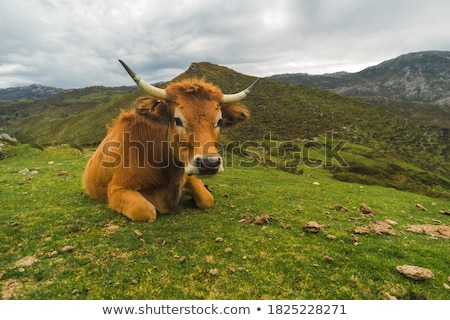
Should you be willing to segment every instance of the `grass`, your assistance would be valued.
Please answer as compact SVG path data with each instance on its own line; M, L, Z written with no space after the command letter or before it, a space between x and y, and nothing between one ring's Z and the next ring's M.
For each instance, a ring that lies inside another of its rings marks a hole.
M83 170L92 150L81 153L79 149L48 147L42 151L25 145L4 148L7 157L0 162L0 193L2 200L0 232L0 291L2 299L384 299L386 293L401 299L449 299L450 292L444 287L450 275L449 240L440 238L432 240L427 236L408 232L405 227L411 224L450 224L450 217L439 214L437 210L449 210L450 202L388 188L341 182L334 179L328 170L304 167L302 176L260 166L253 168L228 168L224 174L203 181L212 187L216 200L216 206L209 212L196 209L190 199L185 198L176 213L160 217L153 223L132 222L108 208L106 204L90 200L82 190L81 179ZM351 238L355 227L366 226L373 220L395 219L397 236L367 234ZM396 272L396 265L411 264L431 269L435 277L426 281L413 281ZM317 235L303 231L302 226L311 219L325 226ZM265 215L268 221L261 225L239 221L244 217ZM367 203L375 212L376 216L362 216L356 211L361 203ZM330 210L333 204L340 204L350 209L345 212ZM17 174L24 167L37 170L38 174ZM417 202L426 207L428 211L415 210ZM334 235L336 240L330 240L327 235Z

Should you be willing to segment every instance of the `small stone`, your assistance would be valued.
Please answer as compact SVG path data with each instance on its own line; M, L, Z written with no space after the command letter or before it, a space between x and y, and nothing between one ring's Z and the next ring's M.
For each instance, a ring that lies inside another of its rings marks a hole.
M59 176L69 176L69 172L67 171L60 171L60 172L56 174Z
M225 253L229 253L232 252L232 248L228 247L224 250Z
M15 263L15 266L22 267L26 266L30 266L38 260L36 257L31 256L27 256L22 258Z
M423 211L427 211L427 210L424 206L420 204L416 204L415 206L417 210Z
M292 225L281 222L280 224L283 229L289 229L292 227L290 226Z
M450 210L439 210L438 212L441 214L446 215L450 215Z
M186 257L184 256L180 256L178 260L180 264L182 264L186 262Z
M370 232L370 231L369 227L363 226L359 227L357 227L353 230L355 234L369 234Z
M384 292L383 294L387 300L396 300L398 299L394 296L393 296L387 292Z
M53 251L49 253L48 256L48 257L53 258L51 257L56 257L58 255L58 251Z
M349 210L345 207L339 204L334 204L336 205L332 205L330 208L330 209L338 211L347 211Z
M27 168L25 168L21 170L17 173L22 174L26 174L30 172L31 171Z
M312 183L313 185L318 186L320 185L320 183L316 181Z
M157 243L161 245L164 245L165 243L165 241L163 237L158 237L156 240Z
M370 207L363 203L361 205L360 203L359 211L361 214L368 215L375 215L375 213Z
M50 161L49 160L48 165L52 165L56 162L53 161Z
M223 238L221 237L217 237L215 240L215 242L223 242Z
M218 269L213 269L209 270L209 273L214 276L218 276L219 274L219 273Z
M386 219L385 222L392 226L398 225L399 224L395 221L390 219Z
M326 256L323 257L324 260L328 262L331 262L335 260L331 257L326 255Z
M261 225L264 224L268 223L271 218L269 215L270 214L262 214L264 215L257 216L253 222L255 224Z
M72 252L75 248L76 247L70 246L64 246L61 250L61 252Z
M134 233L138 236L141 237L143 235L141 231L137 229L135 231L134 229Z
M330 240L335 240L338 238L334 235L327 235L326 237Z
M450 285L449 285L446 283L443 284L443 285L446 290L450 290Z
M382 234L391 235L395 236L396 234L391 225L384 221L378 221L374 222L369 223L369 227L370 231L376 234Z
M314 221L310 221L303 226L303 230L309 232L313 233L317 233L322 229L323 225L321 225Z
M415 280L426 280L431 278L435 275L428 269L420 267L409 265L404 265L402 266L397 266L396 268L400 273L409 278Z

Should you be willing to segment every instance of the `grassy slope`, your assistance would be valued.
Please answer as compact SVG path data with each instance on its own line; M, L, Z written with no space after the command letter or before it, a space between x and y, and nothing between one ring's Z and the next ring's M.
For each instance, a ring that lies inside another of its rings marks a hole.
M0 232L0 289L2 298L35 299L335 299L383 299L386 292L400 299L449 299L449 291L443 287L450 275L448 250L449 240L434 239L404 231L408 224L450 224L450 217L438 214L438 210L450 209L450 202L386 188L339 182L331 178L330 171L304 168L304 175L292 175L277 169L257 168L228 168L223 174L205 181L211 186L216 197L216 206L208 213L194 208L190 200L185 199L177 213L159 217L155 223L134 223L107 208L105 204L92 201L84 194L80 184L83 168L89 156L74 149L47 148L44 152L23 145L7 149L9 157L1 161L0 190L2 201ZM356 226L367 226L371 221L391 219L400 223L394 228L398 236L376 235L358 235L358 245L350 238ZM434 279L422 282L407 279L396 271L395 266L404 264L416 265L433 270ZM238 221L245 215L257 216L268 213L273 219L263 226ZM312 219L326 226L317 234L305 233L301 227ZM361 203L367 203L377 214L373 217L362 216L356 212ZM17 172L25 167L38 169L38 175L21 175ZM328 207L338 203L350 209L346 212L333 211ZM38 259L30 266L19 265L25 256ZM416 202L428 208L426 212L415 210ZM64 246L72 246L74 251L64 252ZM218 275L211 275L210 269L218 269ZM337 240L328 240L327 235L335 235ZM215 242L216 237L222 237L224 242ZM234 166L239 165L239 159L233 159ZM325 255L331 257L333 261L324 260ZM180 257L185 257L185 262L180 264ZM291 228L282 228L287 223ZM225 254L228 247L233 250Z

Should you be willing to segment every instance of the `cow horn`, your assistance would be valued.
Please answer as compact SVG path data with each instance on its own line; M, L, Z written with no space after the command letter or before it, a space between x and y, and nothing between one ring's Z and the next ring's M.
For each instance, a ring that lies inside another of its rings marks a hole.
M237 102L245 98L254 88L261 78L257 78L249 87L242 91L238 93L232 94L224 94L222 99L221 102L224 103L228 103Z
M126 64L126 63L119 59L119 61L131 77L141 89L142 89L151 96L157 99L165 100L167 98L167 94L166 90L159 88L156 87L148 83L143 80L132 71Z

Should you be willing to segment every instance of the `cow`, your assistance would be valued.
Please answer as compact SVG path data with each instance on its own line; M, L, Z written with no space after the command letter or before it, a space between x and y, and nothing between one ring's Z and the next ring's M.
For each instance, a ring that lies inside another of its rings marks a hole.
M83 185L91 199L107 202L112 209L135 221L154 221L158 214L166 214L174 211L184 193L190 195L198 208L208 210L213 207L214 198L208 187L204 185L198 176L211 176L224 171L223 160L219 153L218 142L220 131L238 126L250 118L249 110L240 103L258 83L259 78L245 90L234 94L223 94L219 88L201 79L193 78L179 82L172 82L163 90L144 81L129 68L123 61L118 60L139 87L149 95L137 99L134 103L134 108L128 111L122 111L108 131L106 136L87 163L83 178Z

